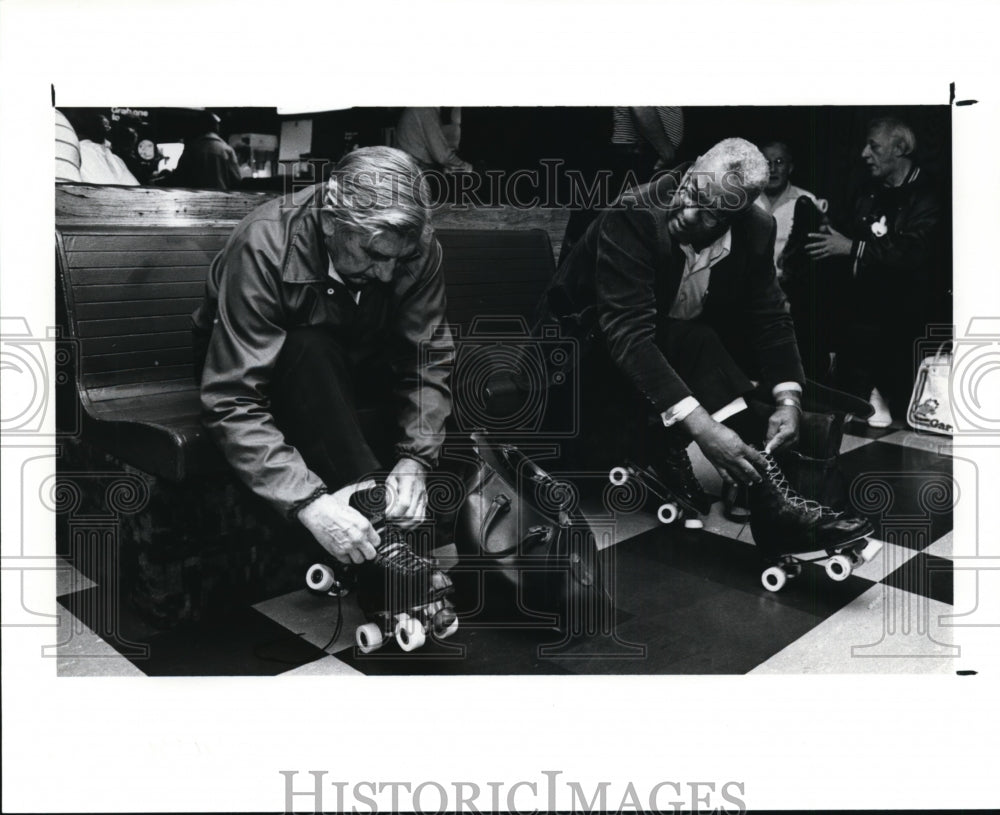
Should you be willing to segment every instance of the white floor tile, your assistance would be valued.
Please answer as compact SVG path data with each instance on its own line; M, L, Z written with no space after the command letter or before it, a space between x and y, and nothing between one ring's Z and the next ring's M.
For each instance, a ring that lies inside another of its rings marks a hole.
M82 574L69 562L64 559L59 559L56 574L56 596L62 596L94 587L96 583Z
M305 664L281 674L282 677L295 676L363 676L363 674L334 656L328 656Z
M952 441L950 437L930 434L920 434L910 431L902 430L887 435L879 439L879 441L935 453L944 456L951 456L953 451Z
M61 677L78 676L146 676L143 672L69 612L60 608L59 618L57 658L57 675Z
M950 559L953 557L953 532L950 531L935 541L923 551L927 554Z
M952 629L940 626L940 617L953 613L949 605L880 584L873 587L751 672L764 674L877 673L951 673L954 669L955 648L952 644Z
M840 449L840 454L842 455L871 443L876 440L869 438L856 436L845 434L843 437Z

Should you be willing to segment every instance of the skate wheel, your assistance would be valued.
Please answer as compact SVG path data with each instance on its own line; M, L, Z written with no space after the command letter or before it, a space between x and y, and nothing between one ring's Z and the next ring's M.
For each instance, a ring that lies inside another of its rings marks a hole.
M306 579L306 584L309 589L317 592L326 593L337 583L336 578L331 568L324 564L318 563L313 565L307 570Z
M660 522L666 525L674 522L679 517L680 513L676 504L670 503L665 503L660 506L657 512L657 517Z
M366 623L357 627L355 637L358 648L364 653L370 653L380 648L384 642L383 634L379 626L374 623Z
M424 626L419 620L407 616L398 620L395 631L395 637L398 644L402 650L407 652L412 651L420 647L424 644L426 637Z
M779 566L774 566L766 569L761 576L761 581L764 588L772 592L777 592L785 585L787 578L785 571Z
M834 555L825 566L826 572L830 579L836 582L841 582L847 579L850 575L852 571L852 566L850 561L845 555Z
M459 627L459 622L457 617L438 635L442 640L449 637L456 633Z
M623 467L614 467L609 472L609 480L612 485L617 486L622 486L628 481L629 475L627 470Z
M704 528L704 523L699 519L694 518L690 518L685 520L684 524L685 528L695 530Z

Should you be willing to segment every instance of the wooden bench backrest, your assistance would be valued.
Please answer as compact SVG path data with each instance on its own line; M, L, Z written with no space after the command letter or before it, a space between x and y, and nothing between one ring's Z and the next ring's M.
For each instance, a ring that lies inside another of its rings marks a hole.
M79 342L78 386L91 401L193 388L190 316L204 295L204 283L211 260L223 246L232 228L230 224L175 226L63 226L57 233L58 262L71 338ZM448 319L464 333L475 317L508 316L528 320L555 268L548 234L540 229L525 230L438 230L444 251L444 270L449 300Z

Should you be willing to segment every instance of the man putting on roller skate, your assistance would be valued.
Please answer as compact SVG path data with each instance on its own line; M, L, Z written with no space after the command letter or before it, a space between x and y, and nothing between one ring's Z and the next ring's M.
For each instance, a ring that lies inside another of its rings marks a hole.
M211 265L204 304L193 315L197 357L204 356L201 389L204 424L242 481L291 520L301 523L335 561L379 570L379 580L406 571L409 588L424 585L428 594L436 580L431 563L413 554L398 531L418 524L427 510L427 472L436 462L452 400L448 380L454 355L451 339L443 330L445 302L441 247L431 228L427 192L414 162L402 151L376 146L348 153L337 165L328 183L272 200L245 217ZM393 463L381 494L388 505L366 515L350 504L348 495L383 464ZM362 405L371 408L379 433L365 426ZM376 514L386 523L381 534L370 518Z
M631 191L594 222L560 267L542 305L542 323L557 321L564 332L580 338L580 434L566 452L575 467L604 467L639 461L631 470L662 482L683 509L705 514L712 502L695 477L685 448L694 440L731 490L749 485L751 522L756 544L770 555L831 549L872 532L867 522L802 499L789 487L772 455L798 441L805 379L785 298L776 281L773 256L775 221L752 203L768 181L769 163L753 144L735 137L718 143L696 161ZM556 410L574 407L554 404Z

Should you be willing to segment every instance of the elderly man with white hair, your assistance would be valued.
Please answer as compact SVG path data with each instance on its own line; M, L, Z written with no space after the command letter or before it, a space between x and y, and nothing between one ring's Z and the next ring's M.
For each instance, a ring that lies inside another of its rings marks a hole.
M942 204L935 186L915 160L916 140L913 130L900 119L885 117L871 121L861 155L871 179L856 197L846 235L832 228L811 235L806 248L815 259L838 257L850 260L852 271L851 307L844 319L847 326L845 347L837 359L843 386L871 402L875 413L867 420L871 426L885 428L904 414L915 376L914 343L925 335L929 300L938 294L932 287L936 264L942 261L939 245L943 229Z
M444 330L445 300L441 249L430 223L427 193L415 163L403 151L374 146L349 153L338 164L328 184L274 199L245 217L211 265L204 302L193 315L195 339L205 349L201 383L203 422L238 475L252 490L290 518L300 521L326 550L339 561L359 563L374 557L380 538L367 518L332 493L392 464L385 486L393 499L386 516L403 528L422 519L427 503L426 473L436 462L452 400L448 380L454 353L450 338ZM364 431L358 409L360 404L380 406L395 429L392 448L377 451Z
M748 496L759 530L794 529L815 541L857 533L863 523L812 507L803 514L769 454L792 445L798 438L804 377L793 327L774 269L775 221L753 203L768 181L769 164L758 148L743 139L731 138L718 143L694 162L635 190L616 207L601 214L561 266L543 304L543 323L553 319L581 339L581 435L568 456L579 466L606 466L627 459L644 458L686 509L706 514L712 502L694 476L686 450L692 439L728 485L761 485Z

